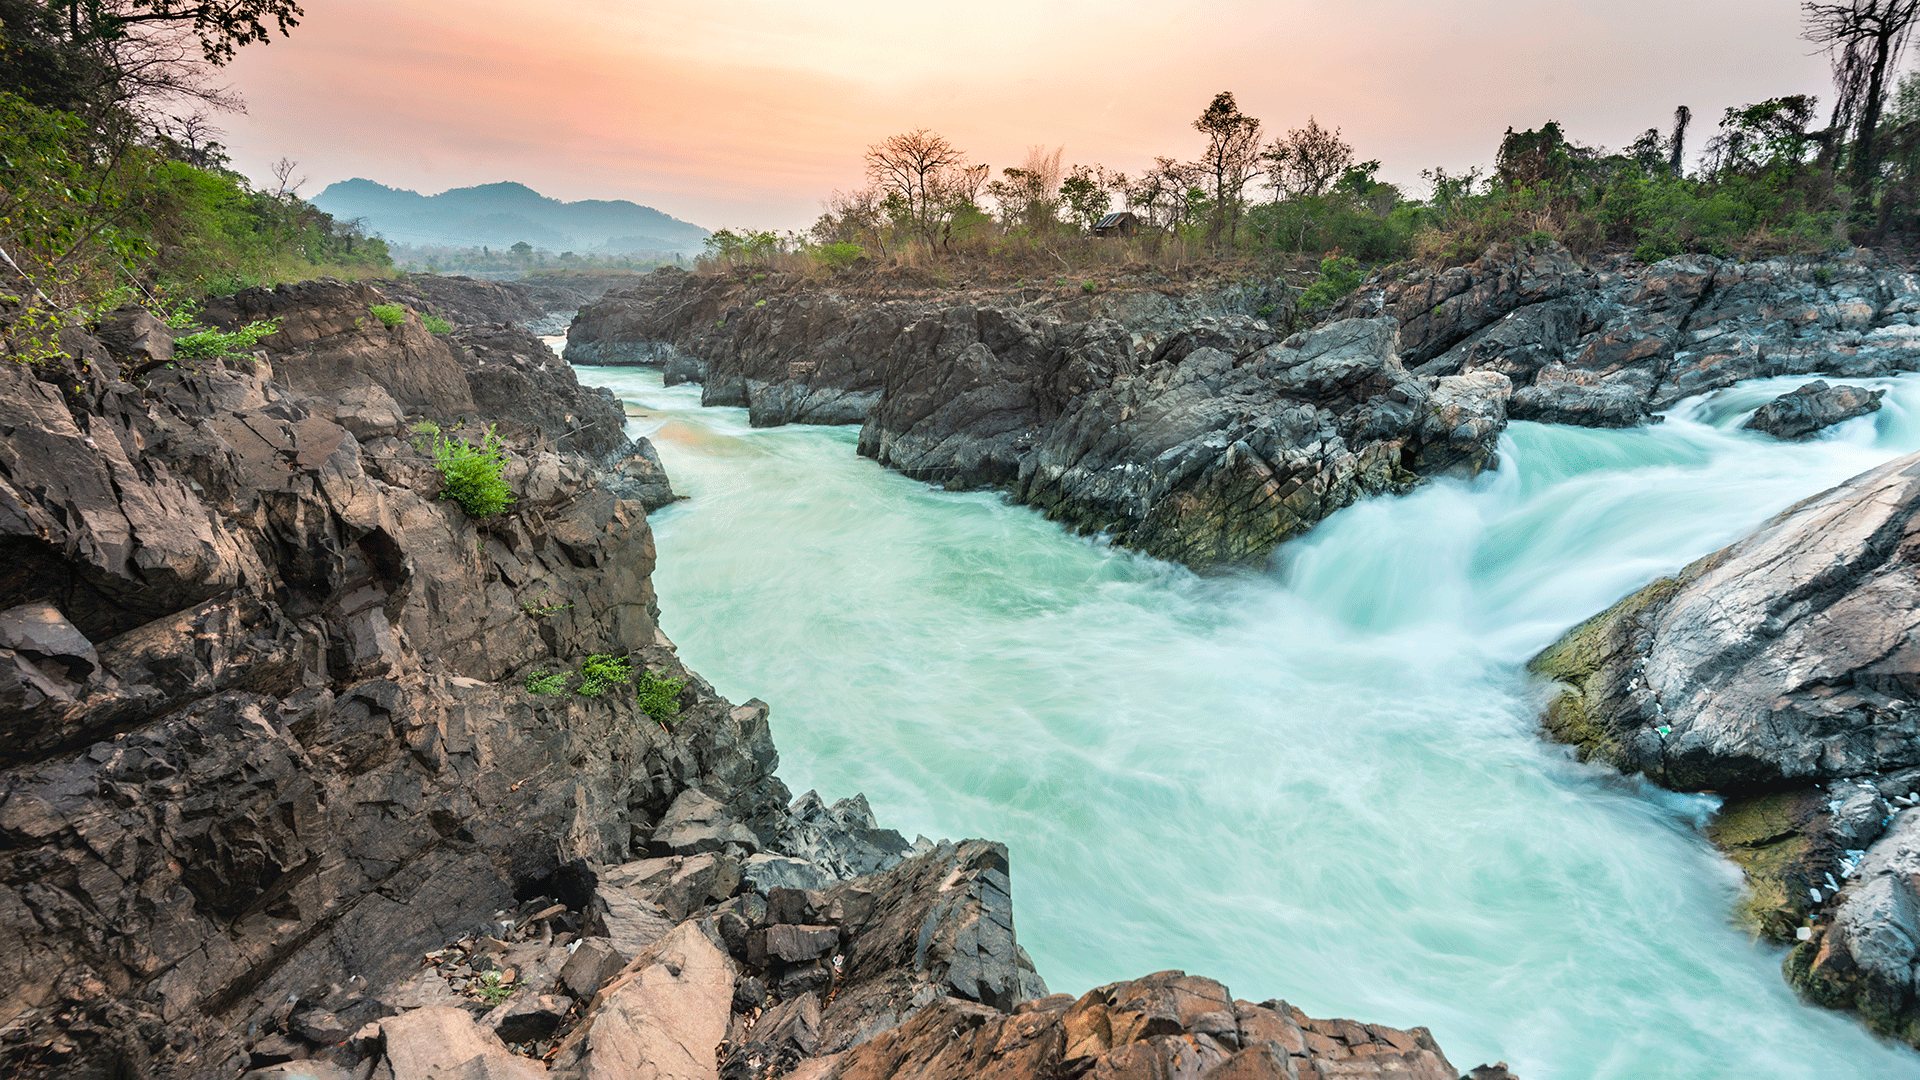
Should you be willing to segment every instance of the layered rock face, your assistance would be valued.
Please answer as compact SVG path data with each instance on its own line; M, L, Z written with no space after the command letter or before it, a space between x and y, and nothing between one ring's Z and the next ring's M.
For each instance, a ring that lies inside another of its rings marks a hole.
M173 335L144 311L116 312L94 335L68 334L66 363L0 366L0 966L0 1059L10 1074L83 1078L688 1076L1049 1075L1452 1076L1430 1037L1232 1001L1218 985L1169 972L1067 1001L1047 993L1014 935L1007 852L992 842L912 843L877 824L862 800L792 799L778 778L764 703L730 704L679 663L658 625L646 508L673 497L652 456L580 422L610 408L532 339L494 329L427 335L414 314L389 329L367 310L389 298L367 287L321 282L236 295L208 317L285 320L255 356L169 364ZM444 481L412 437L423 420L473 440L493 420L510 444L511 510L477 522L443 494ZM593 689L576 675L549 694L528 677L583 670L624 659L639 680L678 680L678 698L656 719L625 684ZM1026 1037L1026 1057L999 1051Z
M1920 990L1912 974L1920 956L1920 900L1907 867L1916 857L1910 807L1920 783L1920 616L1920 455L1909 454L1790 508L1746 538L1637 593L1578 627L1532 662L1533 671L1563 684L1547 710L1547 730L1592 757L1680 790L1713 790L1728 798L1712 836L1746 868L1755 893L1749 907L1758 927L1774 939L1800 942L1788 963L1790 977L1820 1001L1859 1008L1873 1026L1920 1044Z
M1199 569L1262 560L1279 544L1361 497L1406 491L1429 475L1472 475L1493 464L1511 385L1493 370L1440 377L1412 374L1399 362L1395 325L1383 319L1341 321L1284 340L1247 315L1198 315L1224 305L1215 293L1176 301L1157 291L1138 291L1015 306L1000 297L955 304L922 299L864 300L819 290L785 289L742 303L752 290L712 279L675 279L651 293L617 294L576 318L565 355L574 360L664 363L669 376L703 380L703 403L746 406L753 424L862 422L859 452L907 475L958 489L997 487L1086 532L1106 531L1119 543Z
M1643 268L1624 259L1589 268L1558 246L1549 249L1491 250L1475 263L1440 270L1418 269L1368 283L1341 304L1334 317L1392 317L1402 330L1402 359L1416 374L1447 375L1493 370L1513 381L1512 418L1594 426L1628 426L1643 423L1681 399L1754 377L1819 373L1858 377L1920 369L1920 280L1906 271L1877 267L1866 253L1815 264L1785 258L1752 263L1689 254Z

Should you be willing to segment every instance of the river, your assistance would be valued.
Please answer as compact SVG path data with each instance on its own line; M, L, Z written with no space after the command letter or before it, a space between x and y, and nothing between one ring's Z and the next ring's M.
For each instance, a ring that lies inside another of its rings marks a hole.
M684 502L654 513L662 623L686 661L732 700L768 700L785 781L831 800L864 791L882 822L909 836L999 838L1010 847L1018 935L1053 990L1071 992L1172 967L1219 979L1242 999L1284 998L1312 1015L1430 1028L1457 1068L1503 1059L1525 1080L1920 1077L1920 1053L1871 1037L1854 1019L1801 1004L1779 974L1783 950L1755 942L1730 920L1741 877L1699 831L1716 804L1578 763L1537 734L1539 692L1521 670L1528 656L1632 589L1734 539L1785 506L1920 444L1920 378L1860 381L1891 388L1882 411L1802 445L1735 430L1744 413L1803 380L1765 380L1680 405L1658 426L1611 432L1517 423L1503 436L1499 471L1349 508L1283 549L1270 571L1204 578L1069 532L990 493L945 493L855 456L856 428L749 428L744 409L700 409L698 386L663 387L656 369L581 367L580 376L647 410L628 427L653 439Z

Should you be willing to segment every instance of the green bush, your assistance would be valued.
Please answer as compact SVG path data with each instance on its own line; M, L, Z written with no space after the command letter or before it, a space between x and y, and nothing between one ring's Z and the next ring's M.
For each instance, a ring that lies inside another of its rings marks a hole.
M278 331L280 320L255 321L232 331L206 330L175 338L174 355L177 360L220 359L232 356L244 355L260 341Z
M547 673L541 670L527 674L524 685L527 692L536 695L550 695L564 692L568 677L566 672Z
M1329 256L1320 262L1320 277L1301 295L1298 306L1301 311L1313 311L1330 307L1358 287L1362 278L1357 259L1349 256Z
M430 445L435 465L446 483L441 497L455 499L470 516L480 518L499 513L516 500L501 474L506 464L506 449L492 427L488 426L480 447L450 436L437 437Z
M436 335L452 333L453 327L447 320L437 315L428 314L422 316L422 324L428 332Z
M615 656L607 654L595 654L588 657L580 669L581 683L575 690L576 694L593 697L601 696L614 686L630 682L632 678L629 658L625 656Z
M371 305L370 311L385 325L391 327L398 325L405 320L406 310L402 305L396 304Z
M663 678L643 669L640 678L637 697L640 708L664 727L670 726L668 722L680 713L678 699L684 687L684 680Z

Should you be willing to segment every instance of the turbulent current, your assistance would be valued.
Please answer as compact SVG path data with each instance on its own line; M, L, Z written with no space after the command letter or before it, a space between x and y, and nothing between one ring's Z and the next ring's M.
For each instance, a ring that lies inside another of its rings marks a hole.
M1779 974L1783 951L1755 942L1731 920L1741 877L1700 835L1713 798L1675 795L1576 761L1537 733L1539 691L1522 669L1531 654L1632 589L1736 538L1787 505L1920 444L1920 378L1863 381L1890 388L1883 410L1801 445L1736 430L1747 412L1803 380L1760 381L1683 405L1650 429L1603 431L1515 423L1502 439L1499 471L1345 509L1289 546L1268 572L1206 578L1072 534L992 493L944 493L855 456L856 428L749 428L744 409L700 409L698 386L663 389L657 370L580 368L642 411L629 428L652 438L685 502L655 513L662 622L686 661L732 700L768 700L785 781L831 800L864 791L882 822L910 836L999 838L1011 851L1018 935L1053 990L1071 992L1172 967L1222 980L1242 999L1285 998L1310 1014L1430 1028L1457 1067L1503 1059L1525 1080L1669 1077L1920 1077L1920 1053L1873 1039L1854 1019L1800 1004Z

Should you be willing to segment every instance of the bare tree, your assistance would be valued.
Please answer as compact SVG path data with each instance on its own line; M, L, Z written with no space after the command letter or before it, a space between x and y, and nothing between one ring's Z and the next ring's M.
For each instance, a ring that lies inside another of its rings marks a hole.
M964 152L936 133L924 128L892 137L868 147L865 158L868 178L883 192L889 212L895 221L931 244L950 228L953 210L974 202L986 180L986 166L969 165Z
M289 201L297 197L297 190L307 182L307 178L292 179L292 175L297 169L297 163L283 156L271 167L275 182L274 196Z
M1194 167L1210 181L1214 202L1209 238L1217 240L1224 232L1230 242L1235 237L1244 203L1244 189L1256 171L1260 146L1260 120L1241 113L1231 91L1221 91L1192 125L1209 139L1207 149Z
M1261 155L1272 185L1285 196L1319 196L1330 188L1354 162L1354 149L1344 141L1338 128L1330 132L1318 125L1316 118L1310 117L1308 126L1301 129L1292 129L1285 138L1276 138Z
M1877 174L1878 156L1875 141L1880 118L1891 83L1889 75L1897 64L1920 12L1920 0L1845 0L1833 3L1806 2L1801 6L1807 23L1802 37L1824 48L1831 57L1837 97L1829 137L1836 141L1845 130L1854 130L1851 184L1858 202L1870 202L1872 183Z

